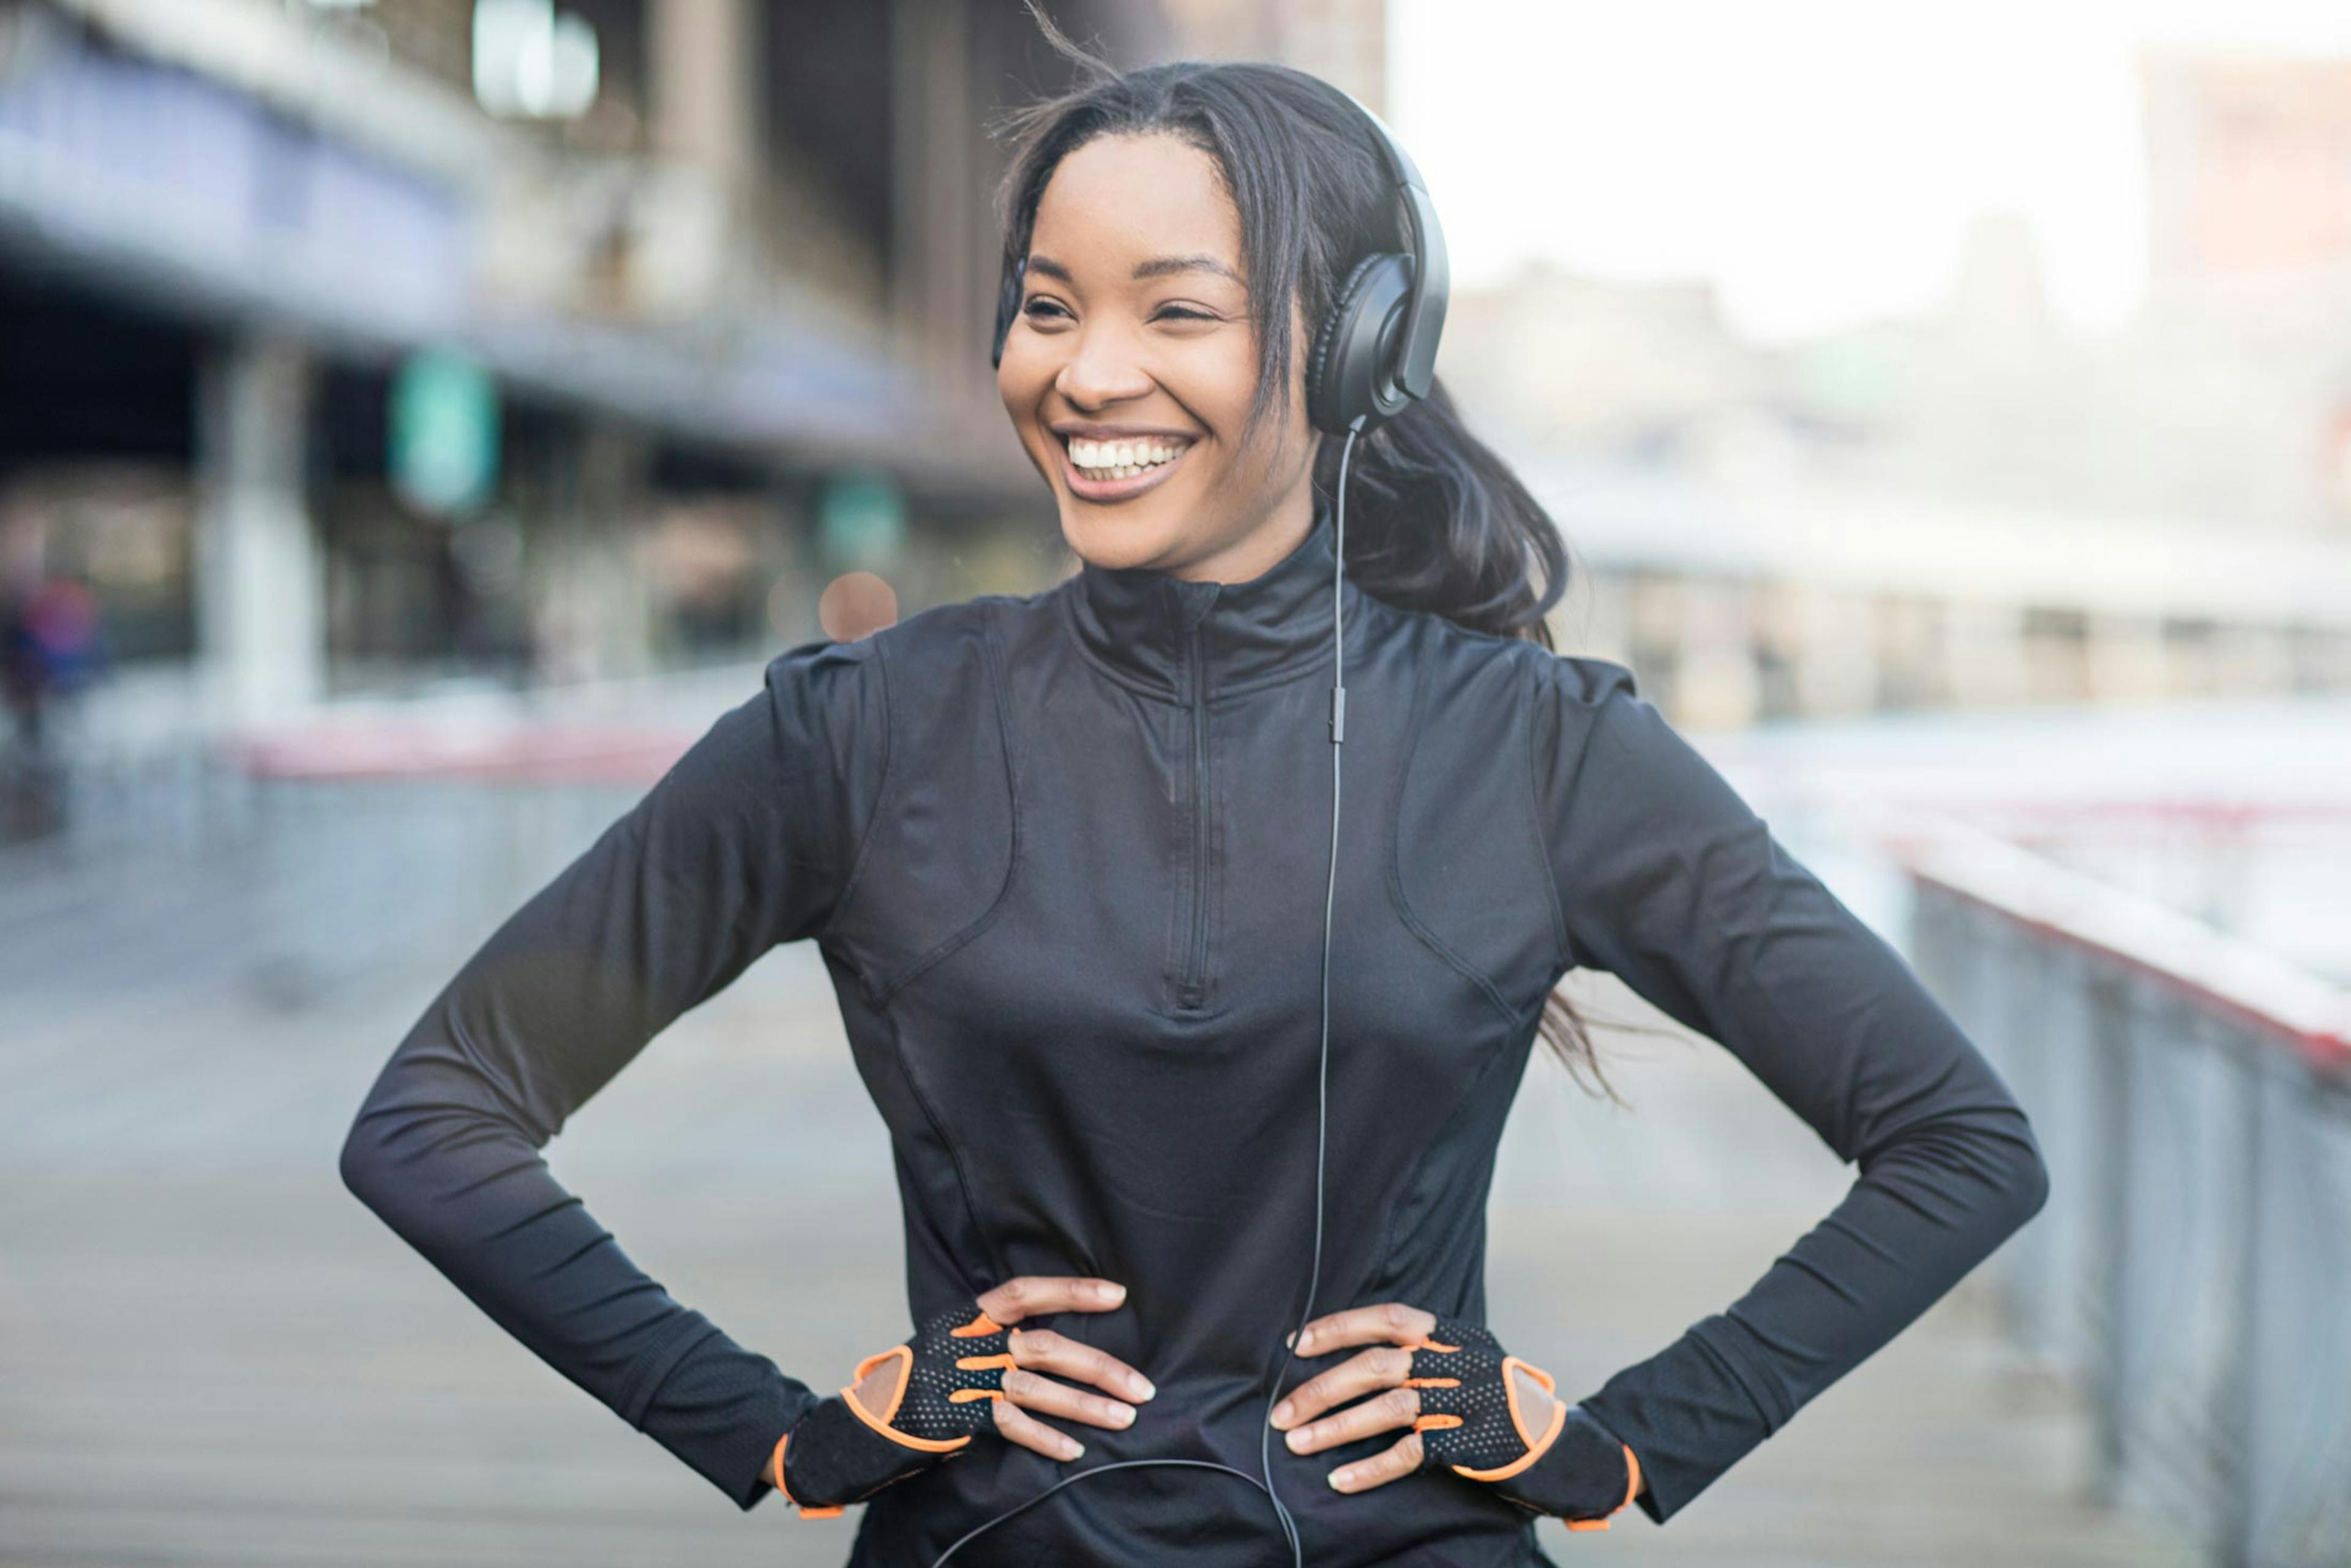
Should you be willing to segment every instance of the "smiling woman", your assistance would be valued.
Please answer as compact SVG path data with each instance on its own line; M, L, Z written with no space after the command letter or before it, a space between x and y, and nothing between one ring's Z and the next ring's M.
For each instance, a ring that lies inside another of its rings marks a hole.
M1542 618L1565 588L1565 544L1503 463L1464 428L1433 373L1444 251L1426 188L1384 127L1329 84L1274 65L1183 62L1123 74L1048 33L1082 68L1078 89L1012 116L998 386L1081 568L1050 590L937 605L858 639L790 649L640 803L486 943L400 1045L346 1140L345 1179L503 1325L747 1508L779 1494L815 1516L862 1504L853 1565L1095 1562L1514 1568L1544 1563L1536 1518L1595 1529L1629 1506L1664 1521L1957 1281L2038 1207L2046 1181L2029 1127L2005 1088L1896 955L1830 894L1611 662L1554 653ZM668 1296L553 1178L537 1150L654 1034L780 941L820 945L861 1074L888 1129L904 1209L909 1329L821 1396ZM1484 1203L1501 1128L1539 1037L1588 1070L1591 1046L1554 988L1576 967L1601 968L1730 1051L1860 1174L1844 1202L1737 1301L1577 1399L1486 1328Z

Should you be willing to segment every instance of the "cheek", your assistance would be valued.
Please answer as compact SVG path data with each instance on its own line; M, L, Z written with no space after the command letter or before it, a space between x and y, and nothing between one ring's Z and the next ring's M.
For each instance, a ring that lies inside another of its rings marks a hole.
M1211 436L1216 464L1223 465L1259 460L1257 455L1243 455L1238 447L1257 387L1258 369L1254 347L1247 339L1236 335L1232 341L1205 341L1186 346L1180 354L1169 354L1161 361L1156 377L1161 389L1205 428ZM1262 447L1266 439L1261 432L1258 441Z
M1000 400L1007 412L1024 434L1041 433L1039 408L1058 368L1048 356L1038 352L1034 343L1022 344L1022 334L1015 333L995 374Z
M1246 336L1235 335L1229 341L1220 344L1215 352L1212 372L1221 395L1219 401L1236 431L1246 417L1259 381L1259 357L1254 341Z
M1035 399L1025 394L1021 370L1015 356L1008 352L997 371L996 377L1000 402L1009 416L1019 424L1023 422L1024 412L1034 410Z

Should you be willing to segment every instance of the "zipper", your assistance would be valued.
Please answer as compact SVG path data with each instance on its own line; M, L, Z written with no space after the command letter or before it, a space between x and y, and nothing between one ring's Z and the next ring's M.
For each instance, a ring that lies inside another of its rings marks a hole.
M1194 789L1194 854L1190 937L1186 960L1179 977L1178 1004L1188 1009L1200 1006L1205 956L1207 852L1207 812L1206 754L1207 729L1205 693L1205 626L1195 626L1192 640L1192 676Z

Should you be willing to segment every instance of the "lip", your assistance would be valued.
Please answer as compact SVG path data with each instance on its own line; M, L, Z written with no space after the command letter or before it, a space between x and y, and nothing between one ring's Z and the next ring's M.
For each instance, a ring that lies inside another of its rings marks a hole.
M1056 441L1061 449L1064 477L1072 493L1080 498L1104 504L1124 501L1147 492L1165 481L1188 456L1197 441L1187 438L1184 450L1169 462L1152 465L1143 473L1122 479L1096 480L1084 477L1074 463L1066 438ZM1073 427L1068 433L1057 431L1057 435L1071 434L1088 435L1087 429Z
M1058 437L1065 442L1073 437L1099 440L1139 439L1155 437L1192 443L1198 438L1196 432L1160 427L1129 426L1086 421L1071 420L1053 423L1047 427Z

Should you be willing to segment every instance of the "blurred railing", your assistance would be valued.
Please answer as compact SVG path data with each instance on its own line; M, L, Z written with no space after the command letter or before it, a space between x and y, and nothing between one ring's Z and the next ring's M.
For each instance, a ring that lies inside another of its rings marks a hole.
M235 932L232 960L278 1007L355 1007L414 986L419 972L452 970L484 936L623 813L724 709L758 695L763 665L752 663L516 692L457 687L402 697L337 700L265 729L217 735L169 701L172 687L113 694L123 700L104 714L83 714L61 740L53 780L63 819L51 830L14 841L0 832L0 948L17 922L89 921L93 938L141 945L159 969L224 951L197 924Z
M1992 1263L2030 1349L2077 1375L2095 1413L2097 1488L2106 1502L2166 1516L2208 1542L2212 1562L2251 1568L2308 1568L2351 1563L2351 997L2276 956L1968 827L1917 821L1895 841L1913 889L1911 953L1923 977L1996 1064L2031 1113L2053 1176L2048 1207Z
M57 715L50 757L37 762L0 737L0 874L19 876L130 853L195 853L249 839L266 801L291 798L314 786L381 781L384 801L406 790L421 799L436 784L496 794L522 787L584 789L602 804L640 795L724 710L760 692L762 660L516 689L455 680L406 695L339 697L314 705L269 726L225 731L206 718L202 674L187 666L119 675L80 707ZM35 807L9 801L32 789L52 798Z

